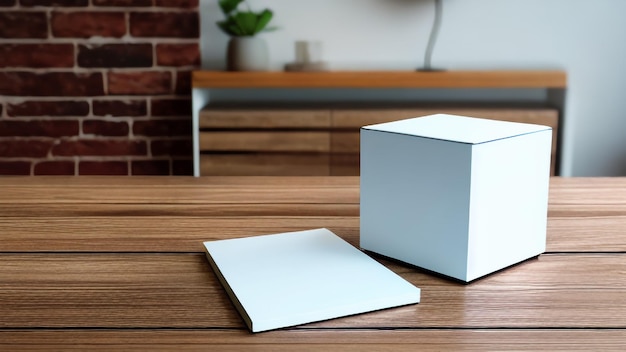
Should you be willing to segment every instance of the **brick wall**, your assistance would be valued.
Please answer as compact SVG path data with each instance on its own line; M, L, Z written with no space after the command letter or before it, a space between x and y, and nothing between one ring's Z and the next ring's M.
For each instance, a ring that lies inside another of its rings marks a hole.
M199 25L198 0L0 0L0 175L192 175L191 138L190 71L199 66Z

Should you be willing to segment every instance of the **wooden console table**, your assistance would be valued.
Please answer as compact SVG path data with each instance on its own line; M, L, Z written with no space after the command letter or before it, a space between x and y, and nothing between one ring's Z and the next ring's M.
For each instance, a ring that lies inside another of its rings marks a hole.
M560 136L567 76L561 71L464 71L418 72L383 71L367 72L241 72L195 71L193 75L193 89L194 175L358 175L358 135L360 126L441 112L463 114L471 116L548 125L554 129L552 174L558 174ZM255 89L274 88L297 89L313 88L322 89L388 89L401 88L426 89L546 89L548 98L543 107L462 107L446 106L430 107L393 104L382 106L369 106L361 104L338 108L331 106L300 107L287 105L228 107L210 104L210 89L234 89Z
M357 246L359 233L359 178L353 177L3 177L0 184L0 351L72 350L229 351L239 350L406 351L431 350L550 350L623 351L626 341L626 178L552 178L550 188L547 253L467 285L446 280L398 263L377 258L387 267L422 289L422 303L257 334L250 334L211 269L203 252L202 241L325 227Z
M195 88L547 88L564 89L566 85L566 74L561 71L437 71L431 72L409 71L341 71L319 72L236 72L214 71L194 71L192 85Z

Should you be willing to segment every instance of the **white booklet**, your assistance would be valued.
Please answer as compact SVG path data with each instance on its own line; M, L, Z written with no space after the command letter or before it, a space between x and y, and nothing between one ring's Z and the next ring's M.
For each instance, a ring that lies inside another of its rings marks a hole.
M420 289L416 287L327 229L315 229L304 231L204 242L210 264L239 312L252 332L259 332L409 304L420 303Z

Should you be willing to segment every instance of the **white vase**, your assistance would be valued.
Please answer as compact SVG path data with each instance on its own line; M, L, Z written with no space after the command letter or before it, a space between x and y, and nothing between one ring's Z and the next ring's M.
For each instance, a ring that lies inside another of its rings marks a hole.
M267 45L263 39L255 37L232 37L228 43L227 58L227 69L230 71L265 71L269 70L269 53Z

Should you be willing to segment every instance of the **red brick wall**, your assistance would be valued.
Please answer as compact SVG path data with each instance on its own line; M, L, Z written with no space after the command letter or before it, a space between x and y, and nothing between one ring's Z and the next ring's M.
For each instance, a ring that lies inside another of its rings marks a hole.
M199 25L198 0L0 0L0 175L192 175L190 72L199 65Z

